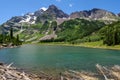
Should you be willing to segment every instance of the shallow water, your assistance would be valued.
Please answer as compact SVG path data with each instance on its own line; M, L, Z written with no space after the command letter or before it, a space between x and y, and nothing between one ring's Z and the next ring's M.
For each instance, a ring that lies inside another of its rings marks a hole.
M68 70L80 70L91 71L95 71L95 65L98 63L102 65L108 66L112 66L116 64L120 65L120 51L118 50L113 50L97 49L87 48L79 47L61 46L57 46L39 45L24 45L22 46L17 48L5 49L1 49L0 52L0 61L4 62L8 64L12 62L14 63L14 66L27 70L31 72L40 73L38 72L43 71L50 74L57 74L63 71Z

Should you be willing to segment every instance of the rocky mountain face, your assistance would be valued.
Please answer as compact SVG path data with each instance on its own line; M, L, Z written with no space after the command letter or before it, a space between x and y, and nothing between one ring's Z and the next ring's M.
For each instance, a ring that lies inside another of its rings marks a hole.
M39 14L39 16L37 18L36 22L45 22L46 20L50 21L48 20L57 20L57 18L68 18L69 16L69 15L65 13L61 10L59 9L54 5L50 5L48 9L41 14Z
M6 31L10 30L11 27L14 28L15 31L20 30L22 25L25 24L35 24L36 19L37 17L33 15L35 14L32 13L28 13L23 16L17 16L13 17L5 23L2 25L4 29L4 32L8 32Z
M80 18L84 19L93 20L103 20L112 21L116 21L117 19L117 15L111 12L101 9L99 9L95 8L91 10L87 10L76 12L74 12L69 15L65 13L61 10L59 9L54 5L50 5L48 9L46 10L41 9L36 11L33 13L28 13L23 16L17 16L13 17L2 25L4 27L5 31L9 30L10 27L12 27L16 29L16 30L20 29L23 24L29 24L29 25L41 22L44 23L45 21L49 21L56 20L58 24L62 24L61 23L70 19ZM120 17L120 14L118 14L119 15Z
M58 18L68 18L69 16L61 10L59 9L54 5L50 5L48 9L46 10L41 9L36 11L33 13L28 13L23 16L17 16L13 17L2 25L4 27L5 31L9 30L11 28L9 27L13 27L15 30L19 30L23 24L25 24L29 25L34 24L38 22L42 22L43 23L47 20L56 20Z
M45 12L45 14L49 14L49 15L54 17L57 18L65 18L63 17L68 18L69 17L68 14L64 13L63 11L59 9L54 5L50 5L49 7Z
M88 10L86 10L78 12L75 12L70 15L70 18L74 18L72 19L77 18L87 19L98 20L111 20L115 21L117 18L117 16L113 13L106 10L94 8L94 9L86 11Z

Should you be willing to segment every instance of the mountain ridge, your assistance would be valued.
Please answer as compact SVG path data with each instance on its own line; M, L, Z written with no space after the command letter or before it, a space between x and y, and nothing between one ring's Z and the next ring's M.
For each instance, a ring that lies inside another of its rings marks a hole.
M9 33L9 31L11 28L12 27L15 33L15 35L23 33L19 36L26 39L26 41L32 41L37 39L38 40L44 40L48 38L50 39L55 38L57 37L56 32L56 31L61 30L64 25L62 26L58 26L65 22L71 22L69 23L71 24L66 23L64 24L68 26L72 25L71 23L74 23L75 26L80 26L75 24L80 24L82 26L83 24L90 23L87 25L89 29L89 24L92 25L90 24L96 25L95 22L91 22L94 21L100 20L98 21L103 22L105 22L109 24L110 23L118 20L118 18L119 14L115 14L109 11L102 9L95 8L90 10L85 10L71 13L70 15L67 14L60 9L58 8L54 5L50 5L46 10L40 9L36 11L33 13L28 13L22 16L17 16L13 17L5 23L2 26L2 32L5 33ZM77 18L82 20L78 20L75 18ZM83 20L81 19L85 19L86 20ZM84 21L83 22L83 23L80 22ZM76 28L75 30L77 31ZM88 21L86 21L87 19ZM89 20L90 22L88 22ZM0 32L1 34L1 30ZM66 28L67 30L67 27ZM28 36L29 35L31 36Z
M96 8L94 8L90 10L85 10L77 12L74 12L70 14L70 17L73 18L85 18L83 19L88 18L94 20L116 20L117 19L117 15L112 12L102 9Z
M8 27L20 26L23 24L21 23L34 24L38 22L43 22L43 23L47 20L54 20L58 18L68 17L68 15L61 10L59 9L54 5L50 5L48 9L45 11L42 9L38 10L33 13L28 13L22 16L15 16L8 20L4 23L3 22L2 26L8 29L10 28Z
M51 19L56 20L58 19L56 18L61 18L59 19L64 18L64 19L67 18L67 19L70 18L68 19L73 18L71 19L80 18L85 19L100 20L113 20L113 21L117 20L117 17L120 16L120 12L119 14L116 14L112 12L102 9L96 8L94 8L90 10L86 10L73 12L69 15L64 12L60 9L59 9L54 5L50 5L48 9L45 11L42 9L38 10L33 13L28 13L23 16L17 16L13 17L4 23L3 24L3 25L8 23L8 24L12 22L12 23L16 22L14 23L24 23L22 22L26 23L25 22L29 24L35 24L36 22L43 21L43 22L47 20L48 20L48 17L51 21Z

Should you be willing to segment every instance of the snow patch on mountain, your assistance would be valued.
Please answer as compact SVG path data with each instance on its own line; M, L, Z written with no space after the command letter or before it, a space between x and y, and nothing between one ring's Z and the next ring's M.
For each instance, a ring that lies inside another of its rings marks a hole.
M49 8L43 7L39 8L42 9L44 11L45 11Z
M37 18L38 17L34 16L34 13L29 13L25 15L24 15L23 19L18 23L24 23L35 24L35 22Z

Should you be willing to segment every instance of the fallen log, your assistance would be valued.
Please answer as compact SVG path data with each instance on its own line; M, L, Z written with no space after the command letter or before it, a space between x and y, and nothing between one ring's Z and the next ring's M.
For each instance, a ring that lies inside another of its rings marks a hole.
M120 80L120 66L116 65L112 67L108 67L110 68L103 66L102 66L98 64L97 63L96 67L98 71L98 73L87 72L83 71L79 71L69 70L62 73L61 72L59 78L56 78L47 74L43 72L40 72L42 73L37 75L35 74L30 74L26 73L23 71L18 71L17 68L13 67L12 66L13 63L12 63L8 65L3 65L5 64L0 65L0 80ZM103 76L103 78L102 79L97 75Z
M42 76L39 76L34 74L30 74L23 72L17 71L17 69L13 67L11 67L13 63L12 63L8 65L3 65L5 64L1 65L0 66L0 80L52 80L50 79L52 78L47 75L42 74Z

